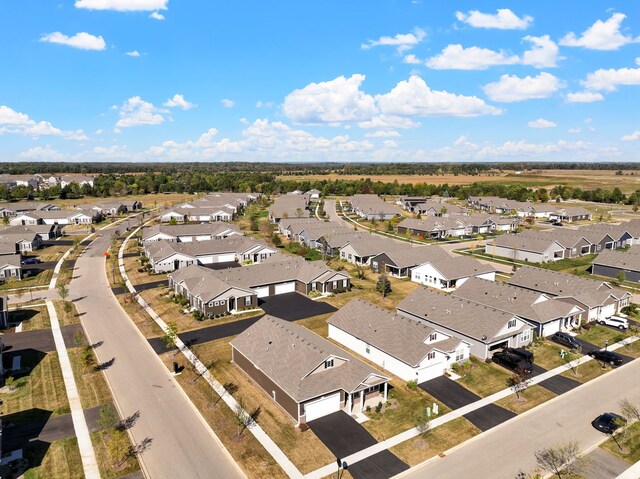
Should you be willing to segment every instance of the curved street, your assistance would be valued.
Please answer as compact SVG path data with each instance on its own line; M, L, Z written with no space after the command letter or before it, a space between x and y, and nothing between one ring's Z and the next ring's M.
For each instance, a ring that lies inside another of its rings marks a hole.
M153 478L209 478L213 477L240 478L244 475L205 422L177 383L122 308L110 289L106 276L104 253L108 248L115 228L102 231L101 236L88 246L77 262L70 288L70 299L74 301L90 342L101 345L95 349L99 363L114 360L113 364L104 371L118 408L125 417L139 412L139 417L130 431L137 445L147 438L152 439L151 446L140 457L145 476Z

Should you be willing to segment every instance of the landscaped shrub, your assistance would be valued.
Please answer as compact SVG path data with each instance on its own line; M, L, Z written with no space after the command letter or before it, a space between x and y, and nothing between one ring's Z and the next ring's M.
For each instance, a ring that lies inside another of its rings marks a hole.
M371 412L371 408L368 404L365 409L367 413L370 413Z
M375 412L379 414L381 411L384 403L380 402L376 405L375 410Z
M417 390L417 383L415 380L411 380L407 382L407 387L412 390Z

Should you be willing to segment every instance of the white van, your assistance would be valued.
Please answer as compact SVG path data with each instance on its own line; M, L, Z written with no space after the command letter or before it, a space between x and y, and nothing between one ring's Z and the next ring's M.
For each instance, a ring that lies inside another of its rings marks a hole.
M604 319L597 320L599 324L606 325L617 328L621 330L625 330L629 328L629 324L627 319L616 315L611 316Z

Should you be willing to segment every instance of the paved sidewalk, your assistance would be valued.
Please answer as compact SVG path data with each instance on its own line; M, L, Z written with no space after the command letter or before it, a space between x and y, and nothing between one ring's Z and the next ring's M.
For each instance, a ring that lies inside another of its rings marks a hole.
M499 400L514 394L510 388L507 388L468 405L461 407L441 416L431 420L430 425L432 429L485 407ZM421 433L417 428L413 428L406 431L379 443L375 445L362 450L347 457L343 458L348 464L354 464L367 458L415 437L419 436ZM570 363L563 365L532 378L530 385L534 385L567 371L572 367L592 360L594 359L586 355ZM331 474L334 468L334 464L330 464L305 475L305 479L321 479ZM634 342L640 338L632 337L613 345L609 346L609 350L616 350L623 346L629 342Z
M640 461L634 464L629 468L625 471L619 475L618 475L616 479L638 479L640 476Z
M302 479L303 475L278 446L264 431L256 422L248 422L247 428L275 460L290 478ZM176 346L186 358L228 406L233 411L237 410L238 404L231 394L226 390L220 382L215 379L208 369L189 348L183 342L179 337L176 340ZM152 318L161 328L165 333L169 331L167 325L136 291L129 279L126 272L123 256L126 246L131 237L135 235L141 229L138 227L125 239L120 248L118 255L118 261L120 272L130 292L135 295L138 302ZM246 418L250 417L249 413L245 411Z
M54 305L49 299L46 303L50 319L52 332L62 371L63 379L71 411L71 415L81 457L85 476L87 479L100 478L100 474L87 423L81 403L66 347Z

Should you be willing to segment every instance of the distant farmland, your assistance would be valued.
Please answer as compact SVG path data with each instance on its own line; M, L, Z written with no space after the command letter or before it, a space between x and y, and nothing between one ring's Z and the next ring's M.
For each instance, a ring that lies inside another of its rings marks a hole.
M625 193L630 193L640 188L640 173L627 171L621 176L612 170L536 170L517 174L513 171L500 173L493 175L480 175L474 176L445 174L447 175L374 175L368 176L372 181L408 183L409 184L425 183L439 185L445 184L454 185L465 185L477 182L518 184L526 187L550 189L558 185L565 185L589 190L598 188L611 189L618 187ZM356 180L368 177L363 175L351 175L329 174L327 175L316 175L278 176L279 180L334 180L338 179L349 180Z

